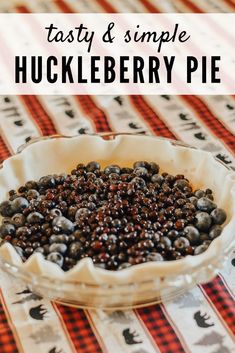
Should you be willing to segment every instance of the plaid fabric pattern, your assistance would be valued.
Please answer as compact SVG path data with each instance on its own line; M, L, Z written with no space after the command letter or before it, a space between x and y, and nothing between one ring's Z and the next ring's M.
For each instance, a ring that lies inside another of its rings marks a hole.
M217 276L213 281L202 286L202 287L210 300L213 303L214 307L222 318L228 327L232 332L235 336L235 304L233 299L228 291L225 287L224 284L219 276Z
M44 135L52 135L57 133L56 129L48 114L46 112L35 96L26 95L21 97L24 103L32 118L40 129L41 133Z
M0 163L2 163L8 156L9 158L10 153L2 137L0 135Z
M235 152L235 139L234 134L227 129L213 114L210 110L198 97L194 96L182 96L182 97L191 107L195 112L197 115L198 119L199 119L204 122L203 123L207 125L210 130L220 139L234 152Z
M98 343L91 328L84 311L82 310L57 304L56 305L62 316L67 329L73 343L77 351L77 352L88 353L102 353L102 352Z
M13 333L12 332L2 305L0 301L0 352L3 353L19 353L18 349L17 348Z
M88 116L93 122L95 126L97 132L107 132L111 131L107 118L104 112L97 106L96 106L94 102L90 96L76 96L76 98L80 106L84 113L84 115Z
M185 352L185 351L180 341L172 327L168 321L165 317L160 305L156 305L148 307L142 309L138 309L137 311L150 333L160 349L161 353L181 353Z
M152 130L154 134L168 138L175 139L175 135L173 133L163 122L156 113L146 102L143 97L139 96L131 96L131 101L133 104L135 108L142 116L144 120L145 120Z

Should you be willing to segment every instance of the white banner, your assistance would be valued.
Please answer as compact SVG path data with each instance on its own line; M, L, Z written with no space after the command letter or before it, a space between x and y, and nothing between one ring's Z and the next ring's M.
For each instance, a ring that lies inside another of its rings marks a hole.
M233 47L235 36L235 14L92 14L17 14L0 14L0 94L42 94L47 95L80 94L97 94L101 95L118 94L143 94L147 95L172 94L201 94L206 95L235 94L235 53Z

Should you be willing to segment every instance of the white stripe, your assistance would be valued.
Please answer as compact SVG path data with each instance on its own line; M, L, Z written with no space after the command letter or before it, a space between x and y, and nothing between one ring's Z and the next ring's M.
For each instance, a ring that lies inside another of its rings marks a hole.
M24 303L20 303L12 304L29 296L31 294L16 294L26 289L26 286L19 282L14 281L4 273L0 271L2 293L7 306L8 312L10 316L16 332L19 338L24 351L24 353L41 352L48 352L54 347L56 347L58 351L65 353L76 353L75 348L71 346L51 303L47 300L30 300ZM29 313L30 309L39 306L37 305L42 305L42 309L47 310L43 320L37 320L31 317Z
M146 8L143 6L139 0L133 1L119 0L115 2L115 9L120 13L132 12L135 13L142 13L146 12ZM113 5L113 0L105 0L111 5Z
M227 5L225 1L221 0L220 1L208 0L207 1L203 0L197 0L195 1L191 0L192 4L193 3L202 9L202 11L207 12L220 12L218 13L227 12L231 12L231 8Z
M65 0L65 1L71 8L75 12L83 13L87 13L91 12L94 13L99 12L103 12L103 10L102 6L99 5L98 0L97 2L93 0L92 1L82 0L77 1Z
M233 97L229 96L220 95L218 96L200 96L200 99L206 103L206 104L220 122L230 131L235 134L235 100Z
M231 162L228 166L235 167L235 161L233 155L228 150L223 143L218 140L206 126L206 125L197 118L195 113L192 108L185 104L181 97L175 96L169 96L169 101L162 96L145 96L145 99L150 106L157 112L161 115L161 118L165 123L168 126L174 131L177 137L186 143L205 150L211 151L214 156L221 154L227 156L228 161ZM201 139L201 138L205 137L205 140Z
M102 108L106 115L112 130L120 132L137 133L141 133L145 132L150 133L152 132L149 127L143 119L141 115L135 110L133 106L130 102L129 96L94 96L93 99L96 104Z
M76 135L84 129L86 133L91 133L96 129L90 119L84 115L74 97L70 96L38 96L38 99L50 116L51 119L56 127L56 129L60 134L68 136Z
M108 352L117 353L139 353L143 352L150 353L161 353L157 346L153 343L148 334L144 329L133 311L117 311L113 312L109 311L106 312L102 310L89 310L89 315L97 331L99 338L102 337L103 344L104 344ZM132 334L129 341L128 338L128 333Z
M0 96L0 125L3 136L7 141L13 153L15 153L18 147L26 142L26 139L30 137L36 137L40 136L40 131L38 127L34 124L29 114L26 109L21 102L19 97L15 96Z
M25 6L32 12L38 13L43 12L47 13L54 12L60 12L58 8L53 2L54 1L42 0L33 0L35 1L29 0L25 0Z
M220 320L211 306L205 299L202 293L198 287L196 287L187 293L171 302L164 304L165 308L165 311L170 318L173 324L180 333L192 353L230 352L234 352L234 342L227 332ZM204 325L209 327L199 327Z
M227 285L232 293L233 293L233 296L235 296L235 252L233 253L232 253L229 260L227 265L221 272L221 273L225 280ZM232 260L234 260L234 265L232 265Z

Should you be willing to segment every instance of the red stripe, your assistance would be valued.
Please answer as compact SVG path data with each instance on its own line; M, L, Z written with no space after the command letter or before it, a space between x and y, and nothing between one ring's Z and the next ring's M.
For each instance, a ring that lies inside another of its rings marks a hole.
M15 7L16 11L16 12L23 13L30 13L29 9L27 7L23 5L19 5Z
M87 115L93 122L95 126L97 132L107 132L111 131L111 129L108 123L107 118L104 112L97 106L96 105L90 97L91 96L82 95L84 96L75 96L76 99L85 115Z
M202 286L202 287L209 298L219 313L220 317L221 316L228 327L232 332L235 336L235 303L233 299L228 291L224 285L220 277L218 275L213 281Z
M10 152L7 147L7 146L4 141L2 137L0 135L0 163L1 163L7 158L10 156Z
M147 123L155 134L159 136L162 136L167 138L176 139L175 136L159 117L156 113L146 102L142 96L136 95L134 96L130 96L130 99L136 110L141 114L143 118Z
M161 13L161 12L156 6L149 2L149 0L140 0L141 2L148 11L152 13Z
M180 0L181 2L182 3L189 8L192 12L197 13L204 13L204 11L196 5L189 0Z
M74 12L70 6L71 5L65 4L67 3L63 0L54 0L55 5L64 13L72 13Z
M96 338L91 328L87 318L83 310L57 304L56 305L62 316L67 329L73 343L77 352L88 353L103 353Z
M0 348L0 352L3 353L18 353L18 351L16 343L11 329L9 324L5 313L3 307L2 303L0 302Z
M232 0L224 0L231 8L235 9L235 2Z
M213 114L206 104L201 101L198 97L194 96L181 96L185 102L187 102L195 112L196 113L198 118L217 136L217 138L221 139L234 153L235 151L235 138L232 132L227 129Z
M110 13L117 13L117 10L110 4L105 0L96 0L98 4L104 8L105 12Z
M138 309L137 311L150 333L159 348L162 353L183 353L185 352L181 343L178 337L166 318L160 306L158 305L154 305L146 308Z
M21 98L24 103L30 114L30 115L40 129L43 135L52 135L57 133L56 129L54 125L49 116L36 97L37 96L26 95L25 96L21 96Z

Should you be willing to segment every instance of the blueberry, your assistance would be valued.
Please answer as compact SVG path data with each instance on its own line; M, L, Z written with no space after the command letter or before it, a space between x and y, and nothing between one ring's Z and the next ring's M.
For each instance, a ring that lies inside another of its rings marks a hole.
M163 175L155 174L154 174L151 179L151 182L156 183L160 185L161 185L164 179L162 176Z
M101 168L99 163L94 161L91 162L86 165L86 170L89 172L94 172L96 170L100 170L100 168Z
M67 246L65 244L61 243L54 243L50 245L49 250L50 253L57 252L63 254L66 252L67 248Z
M20 213L16 213L12 218L11 221L14 226L18 228L19 227L25 226L24 225L26 220L24 215Z
M145 180L143 178L139 177L134 177L131 181L130 183L135 185L141 188L144 188L146 184Z
M179 233L177 230L171 230L167 233L167 237L172 241L173 241L178 237Z
M205 196L205 192L204 191L199 189L200 190L196 190L194 194L196 198L197 197L198 199L204 197Z
M197 204L198 198L194 196L193 196L189 198L189 200L196 208Z
M121 270L131 267L131 264L127 262L125 262L123 263L118 266L118 270Z
M158 164L154 163L156 162L152 162L148 164L150 165L149 166L152 173L157 174L159 173L159 169L160 169Z
M174 184L174 187L176 187L180 189L181 190L182 190L186 187L189 187L189 182L185 179L181 179L177 180Z
M208 244L204 244L197 246L194 251L194 255L198 255L204 252L208 249Z
M138 161L136 162L135 162L133 166L135 170L135 168L143 167L149 169L150 166L148 162L146 161Z
M174 241L174 247L178 250L184 250L191 245L190 244L190 243L188 239L184 237L180 237Z
M212 210L216 208L216 204L206 197L201 197L203 198L198 199L197 204L197 208L201 211L211 212Z
M204 231L208 230L210 227L212 222L211 218L209 214L205 212L200 212L196 214L195 219L196 217L196 221L195 225L199 230Z
M59 208L55 208L50 210L50 215L54 218L60 216L62 216L62 214L61 210L57 209Z
M66 244L69 240L69 236L65 234L52 234L49 239L49 243L51 244L55 243L59 243Z
M215 208L211 213L210 216L211 214L212 219L214 224L222 225L225 221L227 217L226 213L223 209L219 208Z
M35 249L34 252L43 254L43 256L45 252L43 247L39 247Z
M40 195L38 191L34 189L30 189L27 193L27 196L33 199L37 199L39 196Z
M13 224L9 224L9 223L7 224L2 224L0 228L0 236L12 235L15 234L15 228Z
M153 253L149 253L146 257L147 262L158 261L162 261L164 260L162 255L160 253L156 253L152 252Z
M193 226L186 226L184 229L184 231L185 235L192 245L196 244L199 240L200 236L200 234L198 230L198 229Z
M222 231L222 227L219 225L214 225L210 230L209 234L209 238L211 239L215 239L216 238L220 235Z
M96 208L96 204L93 202L88 202L87 204L87 208L90 210L95 210Z
M12 208L15 214L16 213L21 212L26 208L28 207L29 203L27 199L23 197L18 197L12 201Z
M33 181L28 181L27 183L26 181L25 187L27 190L36 189L37 189L38 185L37 182Z
M164 236L162 237L161 238L159 244L159 246L163 249L169 249L171 247L172 243L170 239L168 237Z
M138 177L144 177L148 174L148 170L144 167L138 167L134 169L134 174Z
M112 173L120 174L121 170L119 166L117 165L111 165L107 166L104 170L104 173L108 175Z
M77 241L72 243L71 243L69 247L69 256L76 259L79 254L81 254L82 250L83 250L83 246L81 242Z
M2 201L4 202L0 203L0 212L1 216L6 217L11 217L14 212L12 208L12 203L9 201Z
M55 183L55 178L51 175L47 175L49 176L44 176L39 179L39 186L40 186L44 188L51 188L55 186L56 182Z
M53 227L59 228L58 229L62 232L68 234L68 233L72 233L74 230L74 224L68 219L62 216L57 216L59 217L55 217L52 222Z
M31 231L30 228L29 228L25 226L21 227L19 227L16 231L16 236L19 237L29 237L31 235Z
M209 234L207 233L200 233L199 239L200 241L201 242L207 241L211 238L209 238Z
M123 168L121 168L121 173L127 175L131 174L133 172L133 168L125 167Z
M47 260L57 264L60 267L64 266L63 265L64 259L62 255L60 253L56 252L54 252L50 253L47 257Z
M112 234L110 234L108 238L109 242L114 243L116 243L118 238L117 237L116 235Z
M80 218L86 217L88 216L90 212L88 208L81 208L77 210L75 216L75 220L78 221L79 221Z
M27 217L27 222L31 224L42 223L44 219L44 217L41 213L37 212L31 212Z

